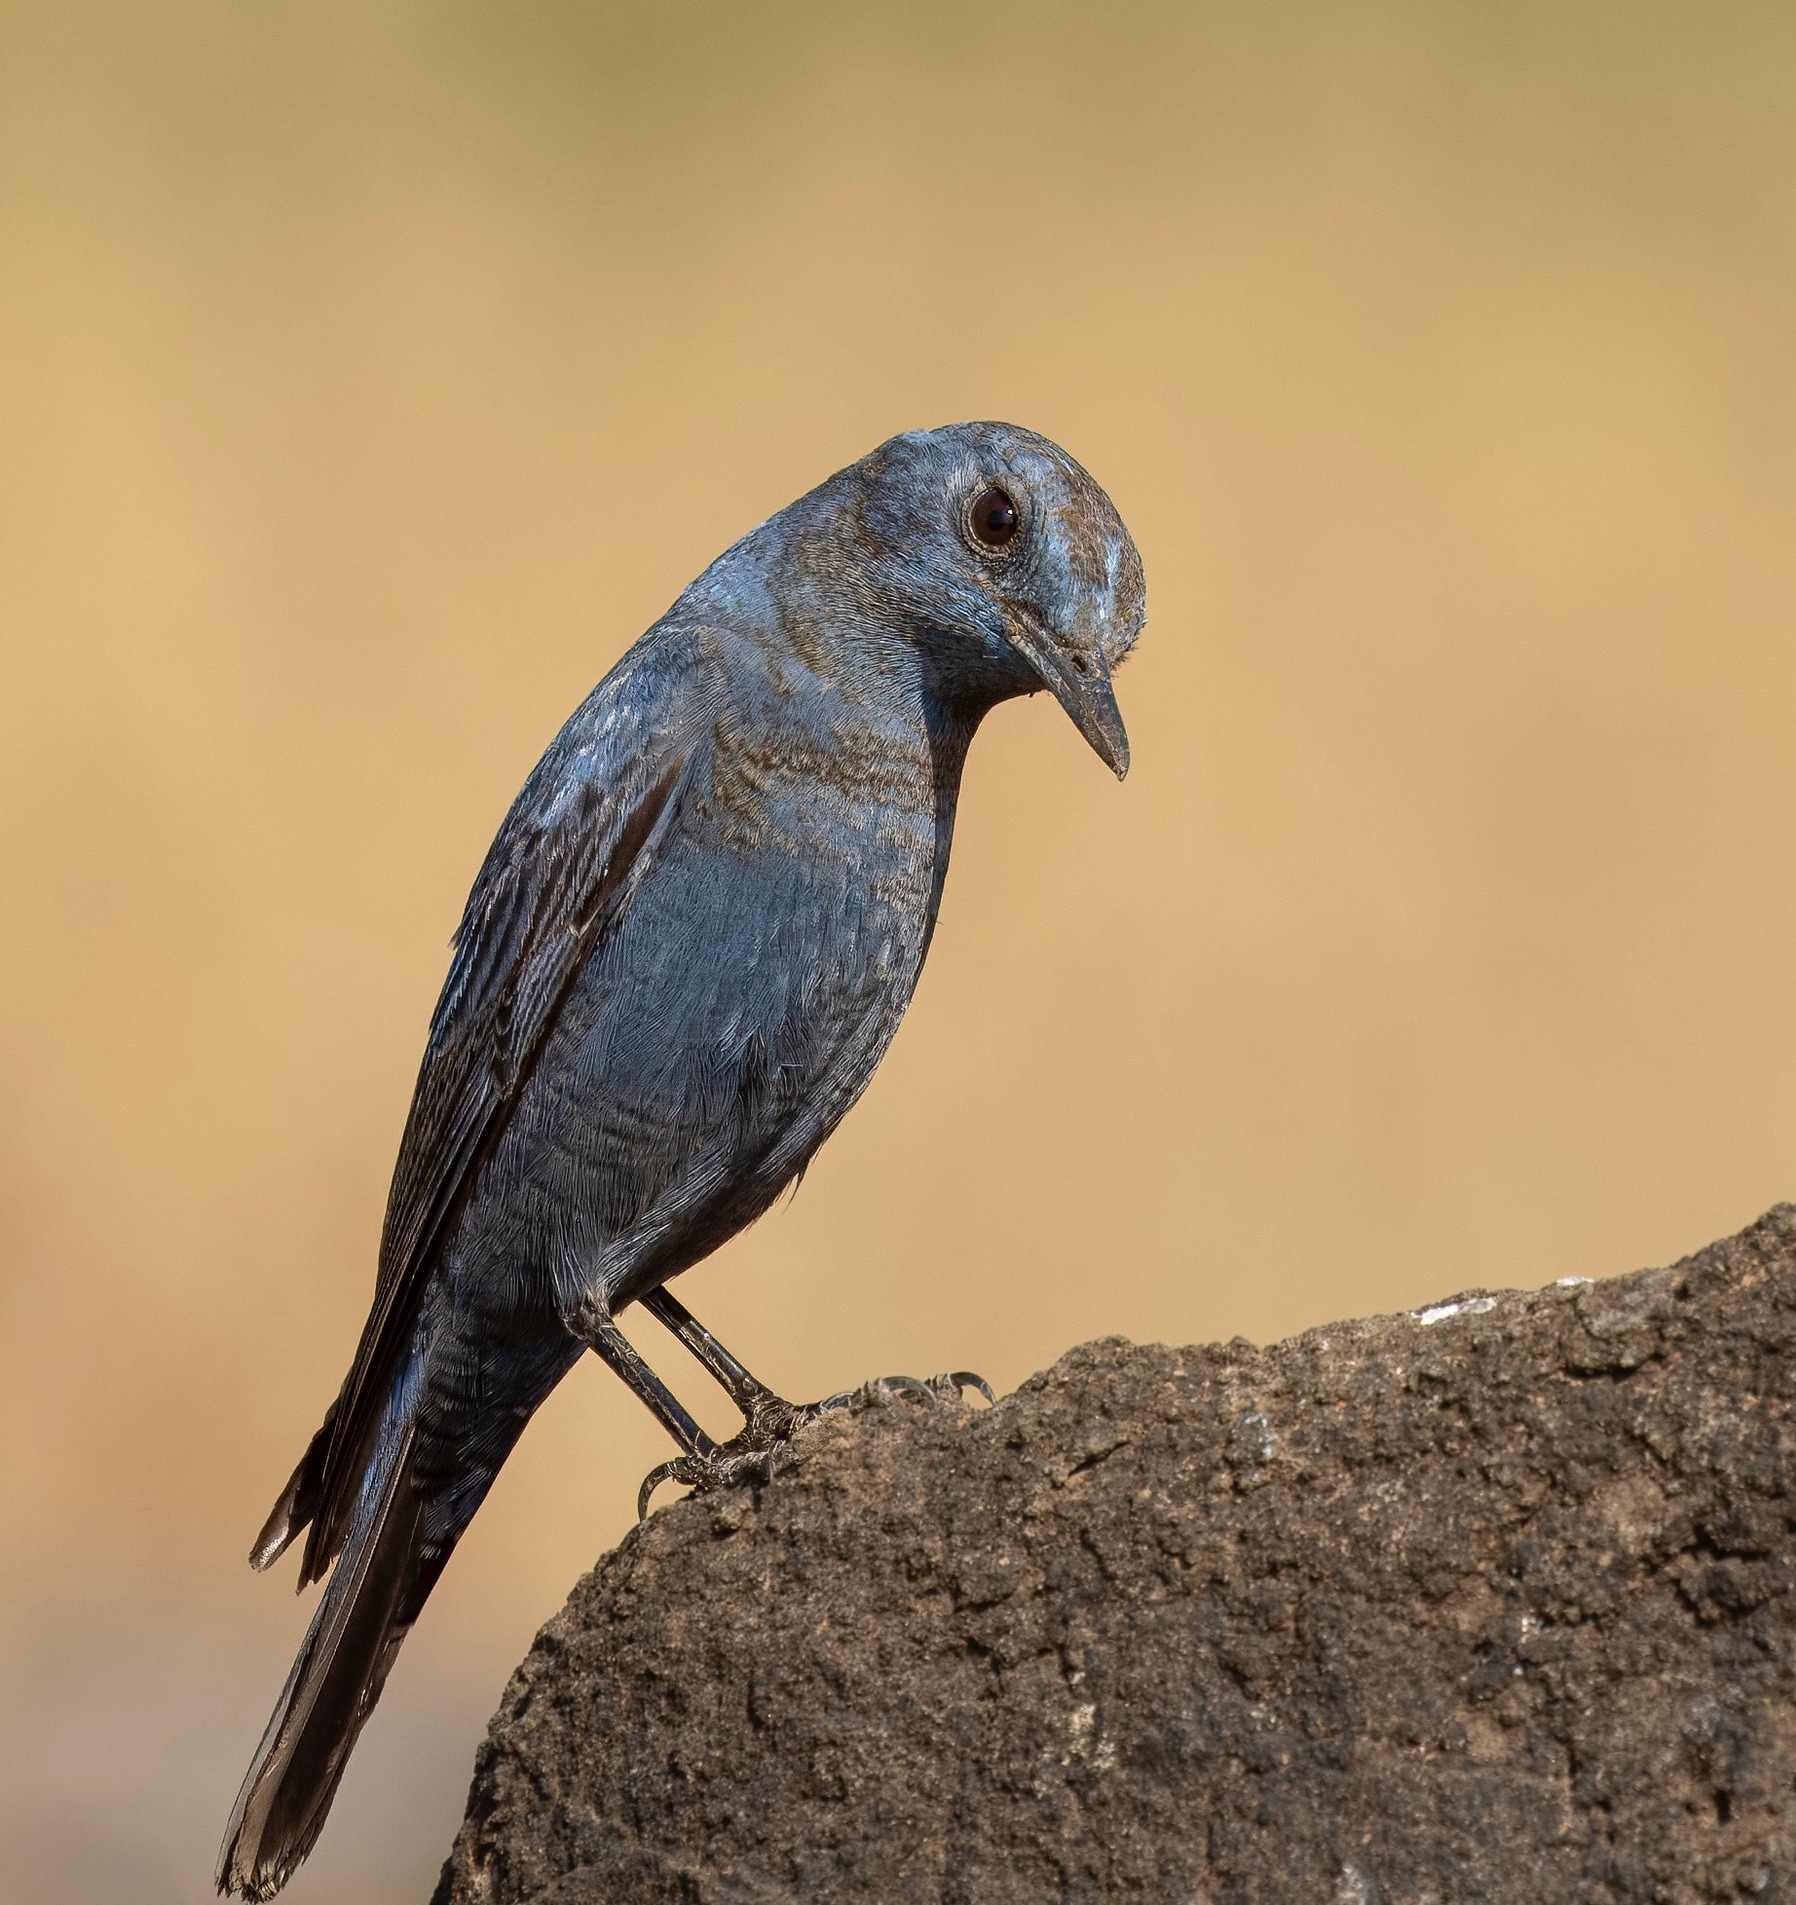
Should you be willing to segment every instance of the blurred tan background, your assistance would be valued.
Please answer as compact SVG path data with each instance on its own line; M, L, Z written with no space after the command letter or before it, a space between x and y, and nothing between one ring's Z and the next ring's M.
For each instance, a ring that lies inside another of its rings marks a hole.
M241 1555L343 1372L365 1309L386 1180L450 933L479 857L519 781L573 703L700 567L750 524L896 429L971 416L1013 417L1057 436L1111 489L1146 555L1152 622L1119 685L1138 764L1119 789L1046 701L1002 709L975 751L941 933L912 1017L870 1095L786 1206L687 1281L700 1315L789 1394L965 1364L1008 1386L1086 1336L1269 1338L1336 1316L1674 1259L1796 1189L1796 9L1767 4L885 6L344 0L284 8L43 0L0 12L0 1749L0 1897L44 1905L202 1900L223 1819L308 1610ZM406 1651L295 1901L422 1902L452 1835L482 1724L532 1632L627 1521L636 1480L665 1450L644 1413L594 1365L576 1372L528 1434Z

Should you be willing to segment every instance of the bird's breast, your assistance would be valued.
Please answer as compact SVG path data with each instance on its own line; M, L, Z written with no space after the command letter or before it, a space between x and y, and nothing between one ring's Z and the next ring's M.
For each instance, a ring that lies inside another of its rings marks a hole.
M941 769L927 732L896 720L876 722L857 712L773 724L720 720L714 725L709 771L694 790L694 816L731 849L750 856L768 851L851 865L880 881L935 856Z
M938 765L927 738L895 723L884 734L845 715L835 719L721 721L683 794L678 819L612 942L602 948L590 977L601 1012L607 1071L627 1051L633 1086L664 1107L676 1097L701 1125L748 1078L773 1117L800 1110L814 1089L834 1089L844 1070L871 1072L909 1001L930 936L952 810L940 797Z
M929 940L953 807L941 798L934 761L899 735L884 749L861 736L842 750L809 725L801 734L725 735L686 781L677 812L625 911L584 968L490 1178L508 1206L536 1213L527 1229L563 1239L562 1257L617 1287L692 1260L762 1208L823 1140L868 1083L909 1002Z

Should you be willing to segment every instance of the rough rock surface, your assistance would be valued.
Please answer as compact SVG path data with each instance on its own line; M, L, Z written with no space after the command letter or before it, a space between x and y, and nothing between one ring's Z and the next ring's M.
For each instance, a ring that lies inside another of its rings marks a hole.
M1419 1313L1336 1325L1269 1348L1085 1345L988 1411L896 1400L829 1419L807 1433L770 1486L665 1507L581 1582L515 1676L479 1757L468 1814L437 1893L438 1905L733 1905L1144 1900L1191 1905L1553 1905L1557 1901L1796 1900L1796 1439L1796 1208L1781 1207L1743 1235L1669 1269L1525 1294L1473 1294Z

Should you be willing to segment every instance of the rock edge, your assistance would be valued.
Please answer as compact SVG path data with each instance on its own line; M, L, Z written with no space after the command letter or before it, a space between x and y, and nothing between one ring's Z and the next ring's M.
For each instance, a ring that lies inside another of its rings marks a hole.
M517 1671L478 1757L468 1810L434 1905L782 1905L839 1900L931 1905L1138 1900L1197 1905L1533 1905L1796 1899L1796 1441L1796 1207L1780 1206L1750 1229L1671 1268L1527 1293L1476 1291L1414 1313L1339 1324L1270 1347L1082 1345L989 1411L895 1400L830 1417L808 1432L770 1486L666 1507L584 1577Z

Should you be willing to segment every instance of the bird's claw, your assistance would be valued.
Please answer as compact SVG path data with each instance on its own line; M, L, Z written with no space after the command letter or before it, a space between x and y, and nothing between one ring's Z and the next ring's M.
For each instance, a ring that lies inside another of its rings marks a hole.
M967 1390L977 1391L988 1404L996 1402L995 1394L987 1381L976 1373L962 1371L940 1373L926 1380L904 1375L896 1375L873 1379L864 1384L859 1394L870 1400L888 1400L901 1395L913 1395L926 1402L959 1403ZM837 1406L852 1397L836 1397L825 1406Z
M685 1454L660 1464L645 1477L638 1496L638 1521L646 1520L651 1497L662 1482L675 1481L699 1496L746 1482L764 1484L772 1479L777 1459L800 1428L824 1415L850 1406L858 1399L889 1400L898 1395L915 1395L925 1403L958 1403L967 1390L977 1391L989 1404L996 1400L991 1386L978 1374L963 1371L941 1373L927 1380L901 1375L872 1379L856 1391L843 1391L809 1404L792 1404L770 1393L753 1401L740 1434L704 1454Z
M847 1405L854 1398L845 1392L808 1405L791 1404L770 1393L753 1401L739 1435L705 1453L685 1454L659 1465L643 1480L638 1499L638 1520L646 1519L649 1501L662 1482L670 1480L689 1487L697 1496L746 1482L764 1484L772 1479L777 1457L787 1446L798 1429L822 1414Z
M972 1390L980 1394L988 1405L995 1405L996 1397L991 1385L981 1376L973 1372L961 1371L941 1373L931 1378L927 1386L939 1400L957 1402L961 1400L965 1391Z
M694 1494L705 1494L744 1482L768 1482L772 1477L779 1445L751 1450L738 1450L731 1444L722 1445L707 1455L684 1455L660 1464L645 1477L639 1491L637 1507L639 1523L647 1519L650 1501L656 1489L666 1480L690 1487Z

